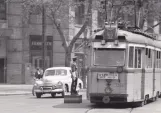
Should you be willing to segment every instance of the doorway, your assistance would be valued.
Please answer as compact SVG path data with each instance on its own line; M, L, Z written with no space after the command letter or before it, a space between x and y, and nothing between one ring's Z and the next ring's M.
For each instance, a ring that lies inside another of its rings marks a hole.
M0 58L0 83L5 83L5 59L4 58Z
M36 68L41 68L42 70L43 66L43 61L41 56L33 56L32 59L32 63L36 70ZM49 56L46 56L45 59L45 68L46 68L50 67L50 63Z

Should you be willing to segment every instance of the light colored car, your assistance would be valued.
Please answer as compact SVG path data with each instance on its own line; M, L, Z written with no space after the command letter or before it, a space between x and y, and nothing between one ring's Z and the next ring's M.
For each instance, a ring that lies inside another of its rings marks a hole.
M43 75L43 78L39 80L36 80L33 88L33 93L37 95L36 96L37 98L41 98L42 95L47 93L50 94L51 94L52 98L53 96L54 98L57 93L60 94L61 92L63 98L65 93L66 92L70 92L71 90L71 85L72 81L71 74L71 68L69 67L54 67L46 69ZM79 89L83 88L83 84L82 80L78 78L78 81L76 90L79 91Z

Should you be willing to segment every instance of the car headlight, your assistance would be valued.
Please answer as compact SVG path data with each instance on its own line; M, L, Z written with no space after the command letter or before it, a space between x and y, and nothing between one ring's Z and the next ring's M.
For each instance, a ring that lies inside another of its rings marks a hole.
M62 87L63 85L63 83L59 81L57 84L57 87Z
M36 82L34 85L35 86L37 86L35 87L39 86Z
M41 87L39 84L35 83L34 86L36 89L40 89Z

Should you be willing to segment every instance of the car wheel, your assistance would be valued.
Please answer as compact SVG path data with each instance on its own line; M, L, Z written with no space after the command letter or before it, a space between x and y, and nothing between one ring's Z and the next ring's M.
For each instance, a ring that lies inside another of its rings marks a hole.
M56 93L51 93L52 98L54 98L56 95Z
M64 98L65 92L62 92L62 98Z
M39 98L41 98L42 93L41 95L41 93L36 93L36 97Z

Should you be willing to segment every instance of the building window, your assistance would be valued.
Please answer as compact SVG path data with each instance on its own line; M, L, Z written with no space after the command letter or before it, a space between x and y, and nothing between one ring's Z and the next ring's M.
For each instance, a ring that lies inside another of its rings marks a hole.
M98 27L102 28L104 25L104 19L105 21L104 13L103 12L99 12L98 10L98 16L97 17L98 23Z
M38 67L41 68L43 67L42 52L43 52L42 49L42 36L40 35L30 35L30 59L31 59L30 62L32 64L33 68L34 69ZM45 68L47 68L53 65L53 37L51 36L47 36L46 39L46 49L45 53L46 52L45 56L46 62L45 60L46 65L45 63Z
M0 0L0 20L6 20L6 0Z
M31 5L30 8L30 12L28 12L32 15L40 15L41 13L41 6L37 5Z
M85 2L84 4L85 0L75 0L76 2L75 14L75 18L76 24L80 24L78 25L83 24L85 15Z

